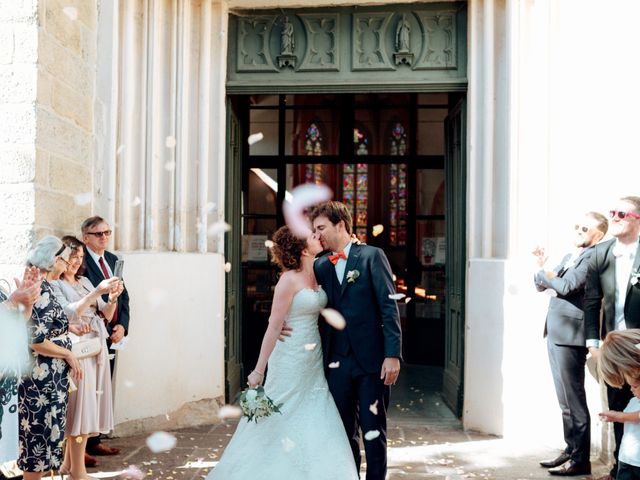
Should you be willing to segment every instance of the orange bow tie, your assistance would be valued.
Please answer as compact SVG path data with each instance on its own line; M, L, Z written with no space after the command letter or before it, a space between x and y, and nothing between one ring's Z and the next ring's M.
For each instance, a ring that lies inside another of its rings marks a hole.
M346 260L347 258L343 250L333 255L331 255L328 257L332 264L335 265L336 265L339 259L341 258Z

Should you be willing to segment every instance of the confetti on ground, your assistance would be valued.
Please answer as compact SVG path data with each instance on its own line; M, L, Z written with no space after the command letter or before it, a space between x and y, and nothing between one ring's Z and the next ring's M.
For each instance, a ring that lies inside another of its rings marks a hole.
M262 140L263 140L264 136L261 131L257 133L249 135L248 140L248 144L251 145L252 145Z
M329 308L325 308L321 310L321 315L325 318L326 322L334 328L338 330L343 330L346 326L346 321L340 313L334 309Z
M135 480L140 480L145 477L145 473L141 471L138 467L134 465L130 465L129 467L121 472L120 476L124 478L129 478Z
M154 433L147 438L146 443L150 450L155 453L167 451L173 449L176 445L177 441L176 437L166 432L159 431Z

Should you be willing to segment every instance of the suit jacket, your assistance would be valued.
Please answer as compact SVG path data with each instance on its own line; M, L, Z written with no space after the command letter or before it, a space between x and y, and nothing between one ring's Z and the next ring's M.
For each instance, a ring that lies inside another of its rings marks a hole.
M615 330L615 296L616 284L615 267L616 261L612 251L617 240L613 239L597 245L590 261L585 288L584 306L585 320L587 331L587 339L604 339L608 332ZM626 293L624 309L626 328L640 328L640 282L634 285L628 280L626 287ZM637 274L640 270L640 246L639 244L631 272ZM603 320L600 322L601 307Z
M401 332L398 308L395 301L388 296L395 293L390 265L383 251L377 247L353 244L350 250L342 283L339 283L334 266L329 260L327 255L318 258L314 264L315 277L328 295L328 307L333 308L340 312L346 320L345 332L354 355L361 368L368 373L378 373L385 357L402 357ZM331 351L332 336L335 329L322 321L320 327L326 369ZM347 280L348 271L359 271L359 277L353 282Z
M576 346L584 347L586 343L586 331L584 319L583 306L584 291L590 259L594 252L594 246L582 251L575 261L573 265L568 268L563 267L570 258L571 254L566 255L560 264L554 270L556 277L549 279L543 269L536 273L534 277L535 283L538 290L552 289L556 292L557 296L551 298L545 323L544 336L548 336L549 340L557 345Z
M117 309L117 319L116 323L123 327L126 335L128 334L129 318L129 298L127 290L125 286L124 290L118 298ZM86 250L85 247L84 264L85 269L84 274L91 282L95 287L105 278L100 268ZM104 257L112 272L115 270L115 264L118 257L111 252L105 251ZM112 332L113 326L108 323L107 329L110 336ZM108 294L104 294L102 298L108 302Z

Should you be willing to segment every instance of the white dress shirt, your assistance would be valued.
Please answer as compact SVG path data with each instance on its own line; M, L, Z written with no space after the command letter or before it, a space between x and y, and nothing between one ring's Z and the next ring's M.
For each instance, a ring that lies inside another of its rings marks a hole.
M346 267L347 260L340 257L335 265L335 269L338 280L341 285L342 283ZM347 245L342 250L348 260L348 258L352 243L349 241ZM334 256L338 252L333 252Z
M98 267L100 272L102 273L102 269L100 265L99 260L101 258L103 258L104 264L108 272L110 277L113 277L113 273L108 263L104 257L99 255L93 251L88 247L87 247L86 251L87 251L89 255L93 260Z
M635 258L636 251L638 247L637 241L630 245L624 245L616 241L616 245L613 248L613 253L615 257L615 273L616 279L615 302L615 330L626 330L626 324L624 316L624 308L627 290L629 282L631 271Z

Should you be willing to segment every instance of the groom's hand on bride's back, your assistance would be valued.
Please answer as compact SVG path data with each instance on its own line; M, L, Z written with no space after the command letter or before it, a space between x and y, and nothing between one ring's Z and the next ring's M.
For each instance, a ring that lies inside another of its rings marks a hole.
M286 321L284 321L282 327L279 337L279 341L285 341L286 337L290 337L291 335L292 329L288 324Z

